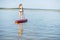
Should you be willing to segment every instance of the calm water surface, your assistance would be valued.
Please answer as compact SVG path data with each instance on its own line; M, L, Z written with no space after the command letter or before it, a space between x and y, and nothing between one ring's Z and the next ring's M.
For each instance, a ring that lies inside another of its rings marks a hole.
M24 15L26 19L27 17L28 21L28 22L24 24L23 25L23 34L21 38L23 40L60 40L60 11L54 11L40 10L24 10ZM0 8L0 40L18 40L18 25L17 25L13 22L16 22L14 21L18 19L18 12L19 10L18 9L10 10L3 10L5 9L1 10Z

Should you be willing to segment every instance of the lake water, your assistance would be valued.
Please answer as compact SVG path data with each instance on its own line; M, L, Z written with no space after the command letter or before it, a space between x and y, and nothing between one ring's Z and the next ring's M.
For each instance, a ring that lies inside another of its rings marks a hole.
M28 21L28 22L23 24L23 33L21 37L21 40L60 40L60 11L56 10L57 11L53 10L52 11L50 10L24 10L24 15L26 19L27 17ZM20 10L16 9L0 9L0 40L18 40L18 26L19 25L15 24L15 20L19 19L18 15L18 11Z

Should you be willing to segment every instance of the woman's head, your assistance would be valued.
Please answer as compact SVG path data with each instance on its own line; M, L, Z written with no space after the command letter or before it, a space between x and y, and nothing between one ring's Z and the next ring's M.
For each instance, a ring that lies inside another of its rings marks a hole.
M18 5L21 6L22 6L22 4Z
M19 4L19 8L23 8L22 4Z

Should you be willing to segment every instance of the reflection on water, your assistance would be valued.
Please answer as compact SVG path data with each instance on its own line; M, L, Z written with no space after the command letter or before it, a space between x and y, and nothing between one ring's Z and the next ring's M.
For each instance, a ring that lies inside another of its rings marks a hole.
M45 11L45 10L24 10L24 16L25 16L25 18L27 18L28 19L28 22L22 25L16 25L14 22L15 22L15 20L17 20L18 19L18 9L16 9L16 10L14 9L14 10L0 10L0 40L18 40L18 37L23 40L60 40L60 12L59 11L48 11L47 10ZM19 34L20 32L23 31L23 33L22 36L20 37L20 34ZM21 28L18 27L22 27L23 26L23 30L21 30ZM20 31L17 31L20 30ZM19 37L18 34L19 34ZM18 29L19 28L19 29ZM19 32L19 33L18 32Z
M23 31L23 24L19 24L21 25L18 25L18 40L21 40L21 38Z

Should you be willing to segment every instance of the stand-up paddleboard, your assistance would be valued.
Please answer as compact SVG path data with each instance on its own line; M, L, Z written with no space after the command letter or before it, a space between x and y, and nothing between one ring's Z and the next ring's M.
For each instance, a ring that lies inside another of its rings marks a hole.
M25 23L27 22L27 19L19 19L21 20L16 20L15 22L16 24Z

